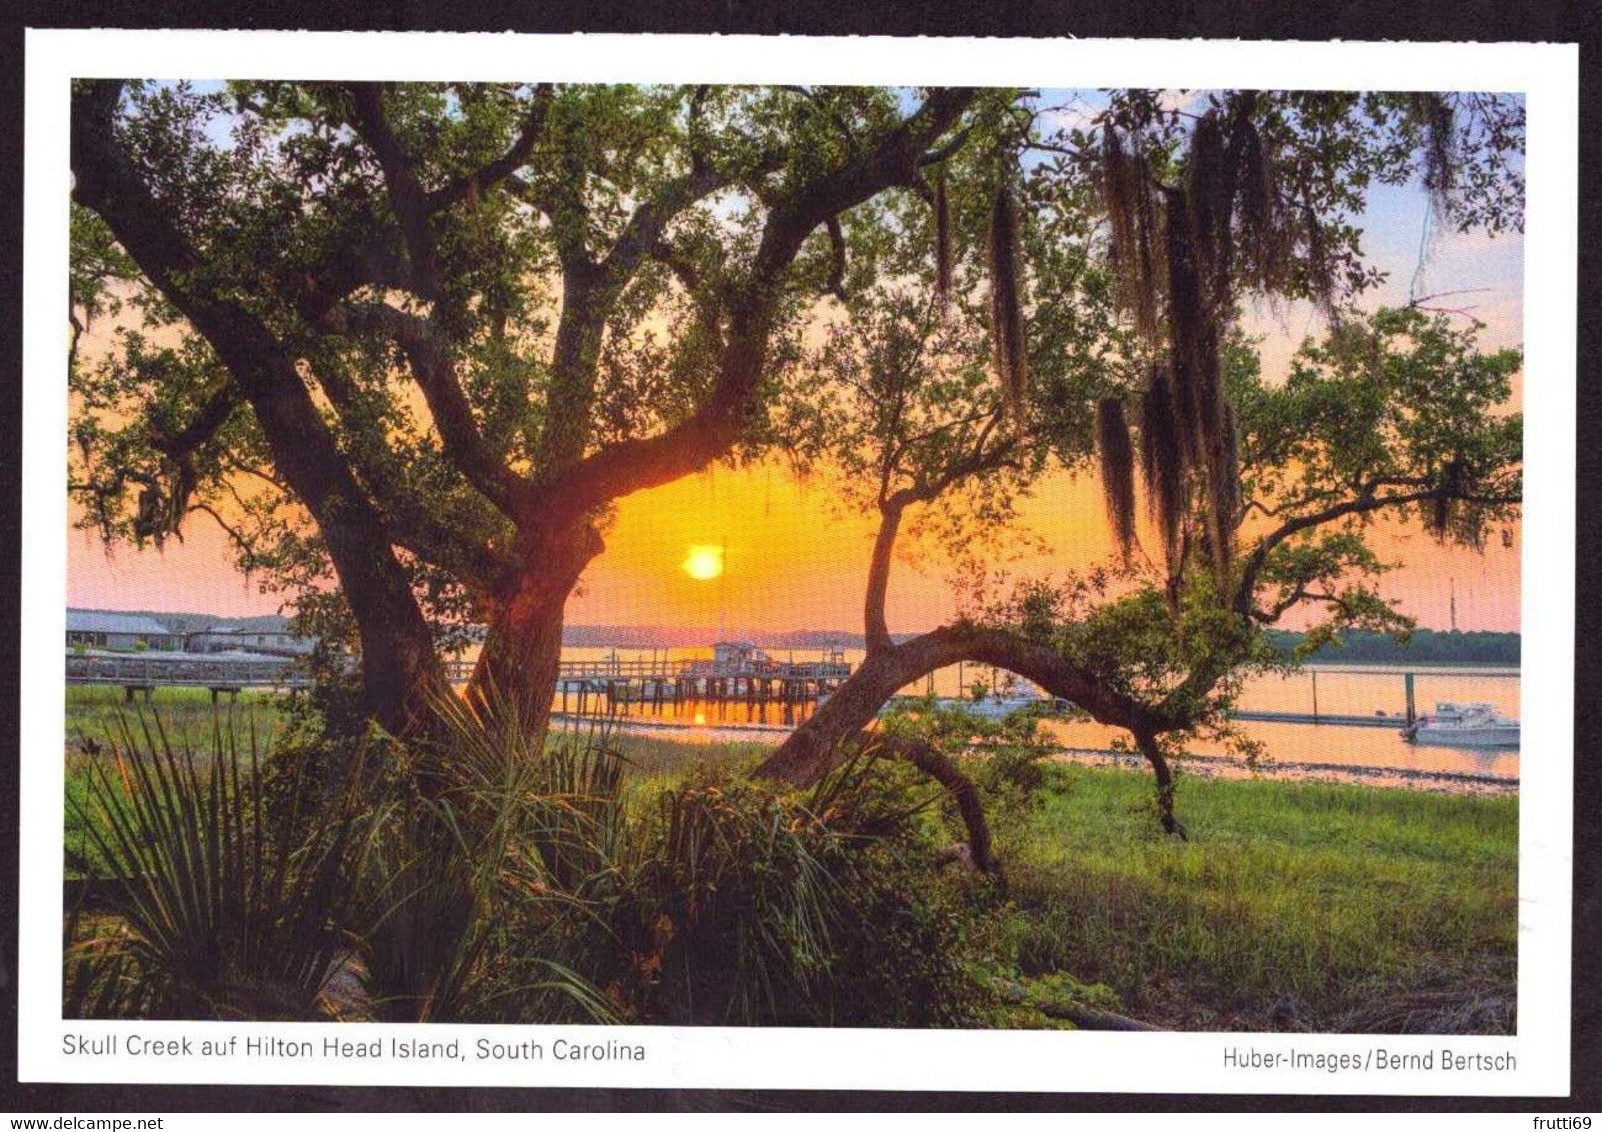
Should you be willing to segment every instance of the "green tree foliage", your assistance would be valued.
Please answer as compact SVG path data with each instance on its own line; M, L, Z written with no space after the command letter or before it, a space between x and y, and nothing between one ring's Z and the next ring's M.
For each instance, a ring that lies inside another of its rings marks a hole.
M1115 91L1092 113L1082 104L1040 113L1027 109L996 135L1002 185L1017 175L1036 215L1093 219L1088 233L1047 247L1085 240L1107 271L1081 277L1085 296L1107 298L1123 312L1126 333L1079 396L1095 396L1096 444L1115 532L1124 543L1125 578L1092 573L1086 583L1027 587L1008 602L986 594L963 620L871 655L859 674L765 763L761 772L805 782L831 764L843 739L869 723L884 698L939 667L967 660L1009 667L1108 723L1131 730L1157 772L1168 823L1171 782L1160 738L1214 719L1242 665L1267 659L1257 631L1299 603L1322 603L1331 611L1324 635L1349 627L1405 627L1369 582L1383 567L1361 536L1376 513L1425 514L1439 535L1472 543L1517 509L1517 419L1497 415L1517 355L1478 356L1467 336L1415 310L1359 318L1347 308L1382 277L1364 260L1358 218L1374 185L1421 181L1443 217L1493 234L1522 225L1522 103L1489 96L1221 92L1174 98L1172 92ZM1336 329L1329 342L1304 352L1296 376L1281 390L1265 384L1234 329L1242 300L1251 295L1319 303ZM1049 327L1040 311L1081 298L1031 285L1053 262L1049 251L991 260L989 288L1015 291L1019 308ZM1156 537L1142 549L1133 544L1136 447ZM1002 366L1014 329L992 314L992 366ZM1031 367L1042 353L1033 341L1024 347ZM1347 401L1367 423L1353 429Z
M600 530L614 499L694 470L762 432L767 382L819 294L842 290L843 217L882 194L913 190L972 100L965 91L681 87L232 83L225 90L149 83L82 83L74 90L74 301L80 322L114 295L138 299L145 319L125 327L103 363L74 365L77 418L73 489L106 537L156 541L177 535L196 510L226 523L246 564L303 599L303 610L349 613L372 711L391 724L403 722L440 678L429 624L489 623L478 682L524 693L529 726L542 729L560 643L562 603L601 543Z
M1517 350L1482 353L1476 346L1477 328L1456 328L1445 315L1386 309L1366 318L1348 314L1321 342L1304 342L1283 384L1265 381L1247 345L1237 340L1228 351L1227 385L1238 415L1242 498L1228 528L1235 566L1222 585L1210 557L1197 548L1208 502L1197 498L1183 528L1190 551L1177 568L1150 559L1122 579L1101 570L1057 584L1031 583L974 616L1046 647L1124 706L1105 721L1128 728L1163 778L1166 756L1198 729L1232 739L1224 716L1246 673L1294 662L1353 631L1407 638L1415 624L1383 596L1379 578L1395 565L1378 556L1368 538L1380 516L1416 523L1442 541L1478 548L1490 531L1517 521L1522 493L1522 417L1505 409L1521 359ZM1321 609L1323 617L1301 635L1289 657L1265 631L1294 608Z

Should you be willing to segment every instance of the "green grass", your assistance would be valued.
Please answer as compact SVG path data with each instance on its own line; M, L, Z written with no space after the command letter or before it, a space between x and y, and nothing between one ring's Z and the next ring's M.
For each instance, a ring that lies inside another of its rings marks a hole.
M692 769L732 767L753 764L773 750L773 746L756 743L730 742L689 744L655 736L624 734L617 738L617 746L626 761L626 774L643 782L668 781L682 777Z
M76 799L80 806L65 805L65 844L70 851L87 849L82 824L74 817L86 799L88 764L94 750L107 751L110 737L119 733L122 718L137 731L142 718L149 720L157 717L176 747L187 748L203 758L212 750L213 730L218 722L225 727L237 725L245 736L252 727L264 749L276 729L282 698L278 693L245 691L233 703L224 695L214 709L209 690L202 688L163 688L154 690L152 702L146 703L141 692L133 705L126 702L122 687L75 685L66 689L65 784L64 804Z
M1451 971L1465 995L1505 995L1510 1020L1517 910L1517 799L1271 780L1184 779L1177 804L1191 840L1168 840L1157 831L1148 776L1130 771L1053 765L1042 804L1011 835L1019 965L1026 976L1061 971L1114 988L1133 1012L1172 1024L1261 1023L1276 1000L1288 995L1325 1029L1360 1011L1374 993L1413 994Z
M119 715L156 712L175 739L187 739L196 749L210 750L214 713L209 690L202 688L156 688L149 704L139 692L133 705L126 702L123 688L111 686L75 685L66 688L66 737L69 754L83 737L102 741L118 724ZM232 712L246 722L253 721L259 735L266 737L273 732L284 697L277 692L241 691L236 702L223 695L215 710L222 713L224 722Z
M1150 775L1132 770L1049 763L1034 804L993 807L990 817L1010 880L1010 900L997 915L996 973L1032 988L1067 979L1110 987L1123 1011L1161 1026L1234 1030L1268 1028L1274 1004L1292 1000L1302 1024L1313 1029L1506 1031L1513 1020L1517 921L1517 798L1288 781L1183 777L1177 807L1191 839L1182 843L1159 833ZM771 749L756 743L687 744L662 735L617 734L632 790L643 797L700 767L745 768ZM158 693L163 724L188 736L196 750L209 750L213 710L205 693ZM102 735L123 708L119 689L73 689L68 716L85 733ZM263 737L278 718L271 697L242 697L236 720L252 720ZM69 744L67 794L83 798L85 754ZM82 846L84 832L68 828L69 845Z

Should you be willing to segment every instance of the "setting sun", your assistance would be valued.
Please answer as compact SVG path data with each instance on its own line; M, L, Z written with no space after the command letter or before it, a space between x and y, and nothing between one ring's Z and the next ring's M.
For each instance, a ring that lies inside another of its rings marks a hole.
M714 545L692 545L681 567L689 576L697 580L710 580L722 575L724 568L723 547Z

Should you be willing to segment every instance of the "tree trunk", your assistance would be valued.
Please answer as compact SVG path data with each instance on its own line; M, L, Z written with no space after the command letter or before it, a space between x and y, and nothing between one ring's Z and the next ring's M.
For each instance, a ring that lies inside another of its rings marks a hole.
M430 630L386 543L372 545L373 558L354 551L335 555L331 547L344 536L332 520L319 523L326 543L330 546L341 588L356 620L360 650L363 702L370 717L392 734L405 735L425 726L439 698L451 694Z
M75 200L99 213L146 276L209 343L249 401L283 478L314 516L359 629L366 708L388 731L406 732L426 716L428 698L445 686L429 630L377 512L368 500L313 403L291 355L257 314L210 288L183 234L167 217L114 141L109 117L116 89L108 86L99 97L74 97L72 157Z
M892 647L893 641L888 631L885 608L893 549L902 515L903 507L891 503L881 506L881 519L871 560L864 606L865 648L870 656Z
M1004 888L1005 878L999 862L994 855L991 835L977 788L952 760L928 744L901 741L886 745L887 752L910 762L946 789L956 803L968 834L968 850L973 866L994 879Z
M896 692L938 670L961 661L996 665L1036 682L1050 694L1069 700L1102 723L1129 728L1146 719L1140 704L1103 687L1093 675L1076 668L1057 651L1005 630L958 624L940 628L867 657L843 684L757 768L755 774L803 785L812 783L842 761L844 741L865 729Z
M603 547L595 529L585 522L564 530L521 538L515 557L522 566L502 581L493 600L487 634L469 686L469 694L496 725L511 724L523 730L530 744L537 745L548 729L560 664L565 604L584 568Z
M1155 776L1159 814L1159 819L1165 832L1171 835L1177 835L1182 841L1187 839L1186 831L1174 814L1175 785L1172 773L1166 758L1157 742L1156 733L1145 729L1135 729L1133 733L1140 751L1152 768Z

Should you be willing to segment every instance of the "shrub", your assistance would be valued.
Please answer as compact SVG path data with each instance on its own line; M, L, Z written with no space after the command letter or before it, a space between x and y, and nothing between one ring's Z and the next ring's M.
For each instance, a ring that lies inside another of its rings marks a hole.
M413 777L379 818L373 865L365 892L367 915L362 941L366 983L377 1015L395 1021L553 1022L612 1020L612 1009L579 969L593 966L591 942L612 892L623 827L621 761L600 734L548 750L534 747L520 730L500 724L511 716L494 704L480 709L455 699L436 705L437 733L406 756Z
M243 752L237 730L216 726L208 755L171 740L158 715L139 715L136 721L123 714L100 757L89 760L85 790L68 798L69 816L82 832L83 848L68 861L95 884L115 922L110 930L85 931L77 914L69 918L65 1010L89 1016L181 1018L306 1019L328 1014L324 991L340 965L364 843L354 795L348 795L294 840L269 836L262 818L263 794L253 731Z
M983 1009L984 991L969 946L974 923L960 877L939 873L930 821L921 820L935 796L908 805L906 767L864 756L802 795L710 773L658 794L645 809L640 854L615 918L617 950L609 993L633 1018L679 1024L918 1026L963 1024Z

